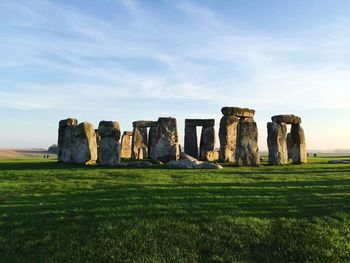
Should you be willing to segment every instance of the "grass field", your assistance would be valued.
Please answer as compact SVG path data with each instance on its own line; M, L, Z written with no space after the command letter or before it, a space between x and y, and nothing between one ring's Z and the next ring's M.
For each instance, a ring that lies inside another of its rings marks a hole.
M0 262L7 262L350 262L350 165L330 165L327 158L311 158L309 164L300 166L273 167L265 166L249 168L226 167L222 170L168 170L160 168L147 169L86 167L59 164L52 160L0 160Z

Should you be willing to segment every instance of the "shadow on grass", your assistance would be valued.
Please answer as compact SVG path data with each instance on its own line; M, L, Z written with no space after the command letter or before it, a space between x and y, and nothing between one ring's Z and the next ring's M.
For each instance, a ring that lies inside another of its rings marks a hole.
M245 183L205 183L193 184L125 185L114 187L105 186L101 189L86 190L80 192L39 196L13 197L5 202L0 209L2 216L9 224L14 218L23 222L27 221L39 223L44 227L55 227L57 223L64 221L87 224L92 220L126 220L136 218L157 218L161 217L190 218L195 221L201 220L206 217L219 216L231 216L268 218L287 217L298 218L329 215L339 212L350 212L350 179L315 182L311 181L295 182L267 182Z

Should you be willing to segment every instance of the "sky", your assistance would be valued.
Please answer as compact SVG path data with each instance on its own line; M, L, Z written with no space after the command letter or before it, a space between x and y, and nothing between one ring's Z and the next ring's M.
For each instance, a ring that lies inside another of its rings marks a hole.
M45 148L57 142L58 120L72 117L93 123L96 129L100 120L115 120L119 122L122 130L132 130L132 120L155 120L159 117L176 116L181 144L184 136L184 119L189 118L215 118L217 132L223 106L249 107L256 110L255 118L259 129L259 145L262 150L266 150L266 124L273 115L293 113L302 117L308 148L321 150L350 149L350 1L346 0L250 0L187 0L139 0L0 0L0 147L13 148Z

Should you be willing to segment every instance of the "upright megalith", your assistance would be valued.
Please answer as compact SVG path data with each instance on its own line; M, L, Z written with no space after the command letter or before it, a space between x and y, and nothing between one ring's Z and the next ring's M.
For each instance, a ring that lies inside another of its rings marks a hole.
M288 154L286 137L287 135L287 128L285 123L269 122L267 125L268 133L268 137L267 141L268 147L269 152L268 161L270 165L283 165L288 164Z
M74 158L75 136L75 129L78 123L77 119L69 118L68 119L62 120L59 122L58 137L58 150L57 157L59 162L69 163L73 163L74 162Z
M76 163L81 164L93 164L96 162L97 158L97 149L96 136L95 131L93 125L87 122L83 122L78 125L75 129L74 159Z
M132 136L132 132L130 131L124 131L123 136L122 134L121 145L121 150L120 152L121 158L126 158L130 159L131 157Z
M222 114L225 116L221 117L219 134L220 146L220 160L223 162L236 162L237 164L246 166L251 165L259 165L260 161L259 151L257 145L257 127L255 121L254 123L255 110L247 108L231 107L226 106L221 109ZM240 127L240 134L237 133Z
M291 133L288 133L287 136L287 143L288 157L288 161L292 159L292 147L293 143L292 142L292 138Z
M152 126L154 127L150 127L149 131L148 142L148 157L151 159L156 160L156 156L155 151L157 140L157 126Z
M195 126L187 126L186 124L185 129L184 147L184 151L186 154L196 158L198 157L198 146L197 131L197 127Z
M219 135L220 146L219 155L219 159L223 162L234 162L235 160L236 143L237 139L237 127L239 119L238 117L234 116L229 116L225 115L221 118L220 122Z
M206 152L215 150L215 129L214 131L215 119L185 119L185 141L184 149L185 153L191 156L197 158L199 157L205 160L207 155ZM202 126L202 130L200 140L200 145L198 148L197 133L197 126Z
M155 147L155 159L164 162L168 162L172 160L178 160L180 152L179 153L178 140L177 123L175 118L167 117L169 118L159 118L157 124L156 140Z
M120 141L119 143L121 133L120 132L120 127L118 122L114 121L100 121L98 129L98 133L101 138L99 147L98 151L99 163L102 165L112 165L116 164L120 162Z
M215 132L214 127L210 126L204 126L202 129L200 143L200 158L202 159L206 159L207 153L207 152L211 152L215 150Z
M307 162L307 158L306 145L304 131L300 124L292 124L291 131L291 155L292 163L295 164L302 164Z
M237 165L242 166L255 166L260 165L260 155L258 145L258 133L257 124L250 118L245 119L241 118L238 124L237 131L237 141L235 157L235 161Z
M147 153L144 153L141 157L139 154L140 149L144 148L147 149L147 128L143 128L135 127L133 128L132 141L132 158L138 160L136 159L140 159L147 158Z
M301 164L307 162L307 158L305 138L304 131L301 125L301 117L289 114L287 115L277 115L272 117L272 123L268 123L268 135L269 157L269 164L275 165L286 164L291 159L293 164ZM291 132L287 134L286 127L287 124L291 124ZM278 159L281 154L281 160ZM277 146L275 145L277 140Z
M151 158L149 151L149 148L150 144L148 141L148 133L147 128L151 128L155 128L156 127L158 123L155 121L140 120L138 121L134 121L133 123L132 154L132 158L135 159L142 159ZM153 129L152 134L153 137L154 135L154 129ZM151 143L154 143L154 138L152 138L153 142ZM152 157L155 154L151 153Z

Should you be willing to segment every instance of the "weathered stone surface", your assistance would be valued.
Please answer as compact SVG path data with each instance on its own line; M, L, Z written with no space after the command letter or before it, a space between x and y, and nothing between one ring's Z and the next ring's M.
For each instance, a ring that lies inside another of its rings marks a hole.
M148 153L147 148L145 147L141 147L139 148L138 149L138 160L147 159Z
M172 160L177 160L179 157L178 136L176 119L171 117L167 118L159 118L157 128L157 138L156 142L155 153L156 159L162 162L168 162Z
M199 165L195 162L190 160L175 160L168 162L167 167L171 168L186 169L193 169L197 167Z
M228 116L233 116L247 118L254 118L255 112L255 110L246 108L232 107L223 107L221 110L222 114Z
M213 163L203 162L199 164L196 168L201 169L223 169L223 167L217 163Z
M297 116L293 115L276 115L271 118L273 122L281 123L292 124L300 124L301 122L301 118Z
M99 124L98 130L98 134L102 137L100 138L107 137L114 137L115 139L119 141L121 133L119 123L115 121L101 121Z
M148 157L153 160L156 160L156 155L155 151L157 140L157 127L151 127L149 130L148 148Z
M198 161L184 160L178 160L174 161L170 161L167 165L169 168L182 169L222 169L224 168L220 165L216 163L211 163Z
M123 135L132 136L133 132L131 131L125 131L124 130Z
M58 148L57 157L59 162L69 163L73 163L74 161L74 157L75 135L75 126L76 128L78 122L76 119L70 118L68 119L59 121L58 138L58 145L57 143Z
M205 158L203 158L207 161L211 162L218 161L219 159L219 151L213 150L215 151L207 151L205 155Z
M257 126L255 122L246 122L242 119L238 122L237 133L237 142L235 158L236 160L236 164L240 166L256 166L260 164L260 155L258 145L258 131Z
M118 122L110 121L101 121L98 128L98 132L101 137L100 144L98 150L98 156L99 164L104 165L113 165L120 162L120 145L119 141L120 137L120 127Z
M235 155L237 136L237 127L239 119L237 117L233 116L224 116L221 118L220 125L219 133L220 147L220 151L219 153L221 162L234 162L235 160Z
M272 165L283 165L288 164L287 138L287 127L285 123L282 123L270 122L267 124L268 136L267 141L269 153L269 164Z
M198 159L195 158L185 153L180 153L180 155L179 159L182 160L189 160L193 162L199 162Z
M155 121L139 120L141 121L134 121L133 124L133 128L137 127L140 128L156 127L157 126L157 122Z
M288 160L291 160L292 158L292 138L291 133L288 133L287 136L287 146L288 156Z
M141 156L138 155L139 152L139 148L143 148L141 147L147 148L147 143L148 145L147 138L147 128L140 128L136 127L133 129L132 144L132 159L140 159ZM149 156L142 156L143 158L147 158Z
M291 154L292 163L295 164L300 164L305 163L307 162L307 158L306 145L304 131L302 127L298 124L293 124L291 130L291 137L292 141Z
M96 143L98 148L100 143L101 138L98 132L98 129L95 129L96 139Z
M200 158L205 159L206 157L206 153L209 151L214 151L215 149L215 131L214 127L203 127L202 129L200 143Z
M121 158L131 158L131 154L132 140L132 132L124 132L121 141Z
M59 123L59 128L63 127L72 126L76 126L78 125L78 121L76 119L72 118L68 118L68 119L61 120Z
M192 126L190 127L197 126L202 126L211 127L215 126L215 119L185 119L185 127Z
M74 157L75 162L79 164L93 164L96 162L97 158L97 151L96 136L93 125L87 122L84 122L75 127L75 133Z
M198 145L197 134L197 130L195 126L194 127L190 126L186 126L185 129L184 148L185 153L193 157L197 158L198 156Z

